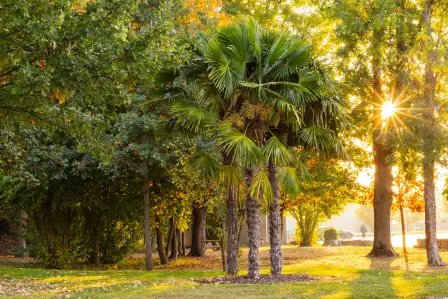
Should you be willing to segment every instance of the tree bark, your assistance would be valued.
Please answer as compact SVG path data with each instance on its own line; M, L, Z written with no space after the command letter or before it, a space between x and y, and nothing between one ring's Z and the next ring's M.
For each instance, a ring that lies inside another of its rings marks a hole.
M238 251L239 247L238 240L238 227L237 210L236 193L234 187L228 187L226 192L227 194L226 202L227 208L227 231L228 235L227 244L227 274L232 275L236 275L238 271Z
M253 198L249 191L249 187L251 186L255 170L252 168L245 170L246 184L247 189L246 194L246 211L247 215L248 237L248 245L249 249L248 258L248 276L252 278L258 278L260 274L259 253L259 237L260 215L260 201Z
M174 231L174 217L171 217L169 221L170 227L169 225L169 230L167 239L167 243L165 249L165 253L168 257L169 252L172 242Z
M144 171L143 183L144 215L144 231L145 253L145 270L152 270L153 267L152 262L152 248L151 244L150 225L150 221L149 214L150 210L149 195L149 189L148 168L146 162L143 163Z
M185 256L186 254L185 239L185 234L183 231L181 234L182 242L181 240L182 244L182 255Z
M400 207L401 226L402 230L402 234L403 250L403 254L407 254L406 243L406 232L405 225L404 214L403 207Z
M182 252L182 244L181 233L180 229L177 228L176 231L177 246L178 250L178 256L182 256L183 255Z
M273 275L281 275L282 269L281 237L280 232L280 192L276 177L276 169L273 163L270 159L268 167L268 175L269 179L272 189L273 193L273 197L272 202L269 207L269 217L270 251L271 273Z
M397 255L392 246L390 230L390 213L393 199L392 188L393 179L392 172L392 165L387 161L391 154L382 135L382 124L381 109L375 109L374 116L373 147L375 168L374 185L374 242L373 247L368 257L395 257ZM383 102L382 97L382 87L380 66L381 56L379 52L373 55L372 63L373 85L373 102L377 105L381 106ZM382 34L382 29L375 29L373 33L372 46L375 50L380 48Z
M96 234L94 242L94 248L95 264L95 268L100 268L100 257L99 242L99 238L98 234Z
M17 248L21 251L15 256L18 257L27 257L28 255L26 251L27 248L25 235L26 233L26 224L28 215L27 214L23 209L19 209L18 216L16 228L17 240L16 244Z
M434 174L435 166L435 157L439 154L434 143L437 136L435 136L436 127L434 113L435 88L437 83L437 78L432 66L436 63L436 55L433 43L432 34L432 0L426 0L422 18L423 25L429 42L423 44L423 51L428 53L427 60L425 65L424 82L424 98L426 106L423 115L426 126L423 136L423 164L424 186L425 214L425 229L427 257L429 266L446 266L446 263L440 258L436 236L436 213L435 190Z
M176 225L173 218L173 230L171 244L171 253L169 257L169 260L172 261L176 261L178 256L178 244L176 230Z
M226 270L228 275L236 275L238 271L238 252L239 248L238 237L238 226L237 203L237 196L236 187L229 184L226 188L225 197L226 195L226 214L227 236L227 254L226 259L227 265ZM231 155L224 153L224 165L233 165L233 159Z
M192 213L193 218L192 231L192 246L189 255L196 257L203 257L205 254L204 246L205 234L206 219L207 211L207 206L203 204L195 202L193 205Z
M287 244L287 240L285 235L284 234L284 228L285 230L284 223L284 211L282 207L280 207L280 228L281 240L282 244Z
M226 252L225 254L226 247L224 234L222 234L220 239L221 251L221 255L223 271L226 272L226 265L227 267L226 258Z
M163 235L160 229L157 226L156 230L157 242L157 248L158 252L161 262L162 265L164 265L168 264L168 260L166 255L165 252L163 244Z

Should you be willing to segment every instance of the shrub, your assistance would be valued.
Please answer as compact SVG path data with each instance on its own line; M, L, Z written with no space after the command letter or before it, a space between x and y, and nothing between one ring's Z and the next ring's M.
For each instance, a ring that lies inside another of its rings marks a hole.
M317 243L318 238L317 231L312 229L307 229L303 232L300 226L297 226L295 230L295 236L296 244L297 244L302 247L307 247L312 246Z
M326 241L333 240L338 240L339 238L339 231L337 229L333 228L328 228L324 233L324 238Z

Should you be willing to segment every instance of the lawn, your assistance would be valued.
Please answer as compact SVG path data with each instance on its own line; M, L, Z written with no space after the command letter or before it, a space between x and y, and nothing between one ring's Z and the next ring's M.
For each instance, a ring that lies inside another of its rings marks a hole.
M127 267L140 267L143 261L137 254L112 269L99 271L81 270L60 271L34 268L21 268L11 261L0 260L0 295L9 298L19 298L27 296L40 297L75 298L248 298L439 298L448 297L448 268L426 268L425 263L425 254L423 250L412 249L409 255L393 259L370 259L365 257L370 248L353 247L315 248L299 248L295 246L284 246L284 273L299 274L306 274L316 277L317 281L296 283L245 285L200 285L192 280L199 278L224 275L220 268L219 252L209 252L205 258L182 258L168 267L157 267L157 271L149 272L137 270L120 270ZM261 259L264 273L268 273L268 247L261 248ZM241 269L244 269L246 249L242 251ZM442 257L448 261L448 253L442 252Z

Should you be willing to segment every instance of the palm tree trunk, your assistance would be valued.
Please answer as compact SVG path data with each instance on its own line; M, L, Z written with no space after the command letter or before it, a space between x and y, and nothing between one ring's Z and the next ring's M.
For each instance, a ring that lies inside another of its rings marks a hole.
M143 180L144 214L144 230L145 252L145 270L152 270L153 265L152 264L152 248L151 244L150 225L150 220L149 215L150 211L149 194L149 187L148 170L146 162L144 162L143 165L145 173L144 174Z
M253 198L248 189L251 186L255 170L252 168L250 168L245 170L246 178L247 193L246 196L246 211L247 215L248 237L248 245L249 249L248 260L248 276L252 278L258 278L260 274L259 254L259 237L260 215L260 201Z
M432 66L436 63L436 54L432 44L432 0L426 0L422 17L422 21L429 43L424 45L423 51L428 53L425 69L424 80L424 97L427 110L423 112L423 117L427 125L426 130L423 135L423 163L424 185L425 215L425 225L426 245L427 257L429 266L446 266L446 263L440 258L436 236L436 213L435 190L434 176L435 156L438 154L433 143L436 138L434 133L435 129L434 107L435 89L437 82L437 78Z
M227 192L227 198L226 202L227 206L227 231L228 235L227 244L227 274L232 275L236 275L238 271L238 251L239 247L238 240L238 227L237 210L236 193L233 187L228 187Z
M235 186L226 186L226 206L227 242L227 275L236 275L238 271L238 251L239 247L238 238L238 226L237 203L237 195ZM233 160L232 156L224 153L224 165L233 165Z
M276 169L273 163L270 159L268 167L268 175L270 183L272 188L273 194L273 198L272 202L269 207L269 225L270 243L271 251L270 249L271 272L272 275L281 275L282 269L281 237L280 232L280 192L278 184L276 178Z

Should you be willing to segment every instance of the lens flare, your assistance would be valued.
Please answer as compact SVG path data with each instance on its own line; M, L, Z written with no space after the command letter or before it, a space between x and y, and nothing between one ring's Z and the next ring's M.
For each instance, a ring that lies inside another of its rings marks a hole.
M381 112L383 120L384 119L386 119L392 116L396 113L397 110L395 106L391 101L388 101L384 103L381 109L383 110Z

